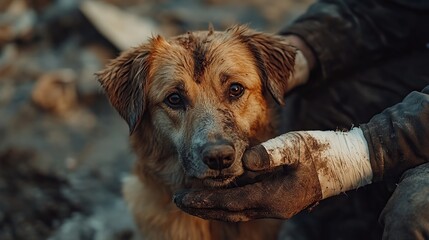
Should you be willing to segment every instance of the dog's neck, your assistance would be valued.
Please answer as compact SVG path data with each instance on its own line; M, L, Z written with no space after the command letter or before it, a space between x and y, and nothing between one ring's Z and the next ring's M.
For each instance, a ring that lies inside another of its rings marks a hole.
M194 240L205 239L209 240L222 239L247 239L252 240L263 239L275 239L281 222L274 220L261 220L238 223L223 222L206 220L189 215L177 208L172 201L171 192L166 185L165 187L151 175L147 175L142 178L134 176L130 177L125 180L123 189L125 197L132 211L135 215L135 220L143 234L145 239L187 239ZM260 225L261 221L266 223Z
M145 239L191 239L190 236L198 236L201 239L206 239L203 234L209 232L209 225L208 221L196 218L181 211L173 204L171 194L167 187L159 184L157 180L153 179L151 175L144 176L140 175L127 178L124 183L123 190L125 198L131 210L134 214L135 220ZM199 238L192 237L193 240Z

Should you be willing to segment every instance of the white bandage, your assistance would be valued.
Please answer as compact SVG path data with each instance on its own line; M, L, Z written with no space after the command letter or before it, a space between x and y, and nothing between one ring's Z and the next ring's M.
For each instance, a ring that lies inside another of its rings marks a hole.
M354 189L371 183L373 175L369 158L369 152L366 140L363 135L362 130L358 128L355 128L348 132L330 131L313 131L307 133L321 142L328 142L329 144L327 148L321 152L320 162L315 162L318 176L321 187L323 199L346 191Z
M274 167L287 164L292 164L297 161L301 164L305 164L305 161L313 161L316 169L320 184L323 199L350 190L366 185L371 183L373 175L369 158L369 152L366 140L360 128L353 128L350 132L332 131L310 131L294 132L282 135L276 138L263 143L262 144L270 156L270 165ZM295 156L282 156L285 154L295 154ZM285 149L294 149L294 151L285 151ZM309 155L311 156L302 156L302 154Z

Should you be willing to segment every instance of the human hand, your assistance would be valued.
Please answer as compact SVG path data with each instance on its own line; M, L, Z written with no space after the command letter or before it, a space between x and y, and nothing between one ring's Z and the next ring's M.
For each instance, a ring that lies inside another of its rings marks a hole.
M296 162L286 163L284 169L267 178L255 183L234 188L224 189L216 189L191 192L193 191L183 192L175 195L174 200L177 206L190 214L207 219L212 219L235 222L261 218L275 218L286 219L291 217L311 204L321 199L320 185L318 181L316 172L312 163L306 164L300 164ZM250 164L254 164L252 158L256 156L258 150L250 150L252 157L242 159ZM254 166L262 171L265 166L269 169L274 166L267 165L268 161L263 160L263 166L259 162Z
M292 76L288 80L288 91L300 85L304 84L308 81L310 74L311 70L315 67L315 57L312 51L308 45L298 36L294 35L287 35L285 36L281 36L282 40L287 44L292 46L296 48L297 52L295 58L294 72Z
M349 132L317 131L287 133L263 143L247 151L243 157L243 165L251 171L261 171L274 170L280 166L284 169L275 172L275 174L255 183L228 189L214 189L195 191L190 190L179 193L174 196L174 201L178 207L190 214L209 219L215 219L225 221L245 221L260 218L276 218L287 219L316 202L339 193L365 185L371 182L372 174L366 142L360 129L355 129Z

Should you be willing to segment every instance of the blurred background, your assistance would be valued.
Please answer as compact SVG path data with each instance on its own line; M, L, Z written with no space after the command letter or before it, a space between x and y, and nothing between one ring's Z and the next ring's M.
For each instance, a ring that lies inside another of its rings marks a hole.
M109 104L93 75L121 51L144 41L153 34L161 34L167 37L194 30L205 30L211 22L217 30L223 30L234 24L246 24L255 29L268 32L276 32L305 10L312 0L275 0L271 1L255 0L176 0L115 0L93 1L53 0L0 0L0 240L19 239L86 239L91 240L136 239L137 235L131 218L120 194L121 179L129 173L135 157L128 146L128 129L125 123Z

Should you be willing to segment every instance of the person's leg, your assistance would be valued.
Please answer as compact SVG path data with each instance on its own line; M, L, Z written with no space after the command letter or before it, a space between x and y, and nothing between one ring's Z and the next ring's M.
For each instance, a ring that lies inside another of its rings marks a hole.
M353 126L368 122L372 117L386 108L399 102L409 93L415 90L419 91L429 84L429 50L421 52L377 64L370 68L355 73L341 79L329 81L310 87L304 87L293 92L287 97L282 119L285 120L282 131L303 130L322 130L349 129ZM302 239L381 239L382 228L378 221L378 217L393 191L396 184L377 183L330 199L324 200L309 213L305 211L285 223L282 239L294 239L297 235Z
M417 167L409 170L404 173L401 180L380 216L380 223L384 225L383 239L390 240L414 239L419 240L429 239L429 163Z

